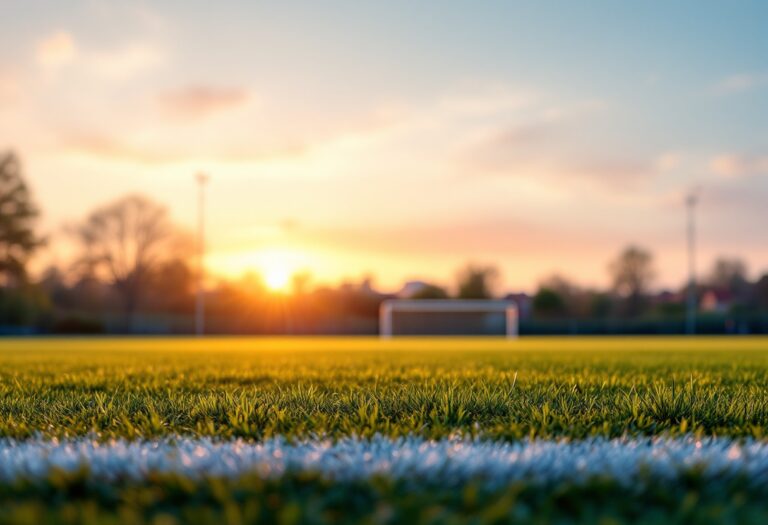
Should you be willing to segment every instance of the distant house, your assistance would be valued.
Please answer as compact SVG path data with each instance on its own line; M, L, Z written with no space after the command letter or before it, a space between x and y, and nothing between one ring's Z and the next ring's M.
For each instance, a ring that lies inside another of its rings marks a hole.
M438 285L432 283L415 280L413 281L409 281L404 284L400 291L396 294L398 298L409 299L449 299L448 291L444 288Z
M415 280L406 282L402 287L395 295L399 298L410 298L421 292L425 289L431 285L423 281Z
M685 302L685 295L681 292L675 292L667 290L663 290L651 298L653 305L660 305L679 304Z
M713 313L725 313L729 311L734 302L734 298L732 293L729 290L720 288L710 288L704 290L700 296L700 302L699 304L701 311Z
M518 310L518 317L521 319L527 319L531 317L532 309L532 297L525 293L521 292L519 293L510 293L505 296L504 300L516 302Z

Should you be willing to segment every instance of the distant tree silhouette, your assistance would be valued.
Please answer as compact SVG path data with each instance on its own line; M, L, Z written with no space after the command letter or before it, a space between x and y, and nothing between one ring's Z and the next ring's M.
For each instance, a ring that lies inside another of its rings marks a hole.
M39 212L33 201L29 190L23 178L20 162L15 154L11 152L0 154L0 279L3 285L18 284L26 279L26 265L28 260L36 250L43 244L43 240L35 234L34 228Z
M764 311L768 311L768 274L764 274L754 285L754 291L756 306L760 309Z
M608 293L591 291L589 295L589 305L588 318L603 319L609 316L612 312L613 306L612 296Z
M554 274L540 282L540 290L550 291L557 295L562 304L557 311L551 310L546 314L550 316L557 315L566 315L570 317L582 317L586 310L588 310L587 297L584 291L577 285L562 275ZM544 311L539 311L541 316Z
M719 257L714 263L708 279L710 285L726 289L740 286L747 281L747 268L745 262L738 258Z
M540 288L534 296L532 302L533 312L535 316L545 318L552 318L561 316L566 313L566 304L561 294L551 288L545 286Z
M75 230L83 251L81 261L97 275L106 277L112 284L122 300L128 329L133 330L135 314L146 285L150 282L151 273L155 267L171 250L170 244L174 239L174 228L170 221L166 208L141 195L129 195L93 211Z
M608 266L612 279L614 291L624 299L625 305L624 313L630 316L634 316L640 314L645 306L645 301L649 287L655 275L652 253L638 246L629 246Z
M493 297L493 291L498 279L498 270L492 266L481 266L469 264L459 272L458 279L458 298L463 299L488 299Z
M169 257L168 259L158 263L151 270L148 275L144 294L150 307L155 311L191 314L194 310L195 273L188 263L181 257Z

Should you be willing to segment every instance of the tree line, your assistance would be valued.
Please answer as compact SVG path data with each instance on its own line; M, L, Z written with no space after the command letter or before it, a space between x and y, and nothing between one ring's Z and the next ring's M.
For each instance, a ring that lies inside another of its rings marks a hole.
M11 332L26 330L49 332L127 332L190 333L193 329L194 297L198 271L189 263L196 247L193 238L175 223L164 206L143 195L129 194L92 210L65 230L75 247L74 262L65 267L51 266L34 278L28 272L29 263L48 240L36 231L40 212L24 179L21 164L15 153L0 153L0 330ZM391 295L376 292L369 278L336 286L314 285L306 273L294 276L290 295L269 293L257 274L249 274L236 281L219 279L206 289L208 326L217 333L375 333L379 304ZM533 295L517 294L511 298L525 303L525 317L539 321L580 320L674 319L683 316L686 288L654 293L653 284L656 273L652 253L639 246L629 246L607 265L612 285L606 289L585 288L557 274L542 281ZM768 274L753 282L748 279L746 265L737 258L720 258L697 286L696 295L701 307L721 316L768 311ZM470 264L458 271L453 289L425 282L402 294L415 299L437 299L452 298L479 299L504 297L496 266Z

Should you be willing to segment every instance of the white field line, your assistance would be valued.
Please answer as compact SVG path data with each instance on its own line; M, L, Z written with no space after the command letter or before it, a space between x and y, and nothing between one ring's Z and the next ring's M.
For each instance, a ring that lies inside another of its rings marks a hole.
M278 477L287 472L316 472L331 480L362 480L379 475L397 479L426 481L452 486L477 477L491 487L515 481L545 484L567 482L582 483L596 476L632 486L640 479L673 482L686 472L699 469L707 480L722 481L742 475L756 485L768 483L768 443L757 441L738 442L721 438L697 439L693 437L564 441L539 440L510 443L476 440L449 439L434 441L413 437L396 439L377 437L371 439L309 440L292 443L280 438L255 443L180 437L153 441L110 441L102 443L86 438L57 441L36 439L21 441L0 439L0 483L20 479L39 479L55 469L70 471L87 468L93 478L108 481L121 479L142 480L152 473L175 473L193 478L212 476L235 477L249 472L265 477Z

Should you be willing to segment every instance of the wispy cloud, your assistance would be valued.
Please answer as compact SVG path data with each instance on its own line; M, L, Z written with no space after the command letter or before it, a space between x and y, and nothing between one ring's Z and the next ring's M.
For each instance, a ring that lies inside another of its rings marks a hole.
M532 173L550 182L555 181L569 185L581 185L585 182L611 191L617 188L637 187L664 170L674 169L679 162L679 158L670 154L662 154L655 158L647 158L616 153L590 152L591 147L578 146L578 136L574 131L572 123L555 120L547 121L541 120L518 125L503 127L471 143L461 155L466 173L515 178L530 177Z
M125 79L145 71L159 67L167 60L167 54L159 46L146 42L131 42L115 48L104 49L93 52L87 57L90 68L96 73L102 76L117 79Z
M585 160L576 162L572 171L578 175L599 182L604 185L621 189L625 191L627 187L636 187L656 175L656 167L654 162L650 159L630 157L630 156L623 157L619 155L595 155ZM567 173L570 171L567 166L563 166L563 172Z
M768 73L743 73L728 76L722 79L712 87L711 92L716 95L727 95L741 93L768 86Z
M305 152L305 146L301 144L264 145L254 144L248 149L237 146L217 145L201 150L191 145L169 144L163 141L155 142L144 140L119 139L111 135L98 133L65 133L59 141L64 153L89 157L115 163L123 163L147 165L159 165L190 162L243 163L250 163L297 156Z
M563 100L544 93L523 97L501 97L499 109L494 112L489 102L474 104L465 102L460 106L463 110L462 119L455 118L455 114L444 109L441 124L442 129L456 128L460 133L455 150L447 153L456 159L461 176L472 178L479 176L513 180L547 187L551 193L557 188L566 188L571 192L600 191L617 195L626 194L626 189L641 187L664 171L674 170L680 164L680 156L669 152L647 155L640 153L616 151L602 144L595 144L589 132L597 119L603 124L611 122L610 102L600 99ZM477 93L476 98L485 99L483 93ZM467 114L470 109L478 113Z
M143 146L133 145L105 135L95 134L69 134L61 141L66 152L122 162L128 162L140 164L160 164L172 162L179 160L179 156L165 149L162 150Z
M530 107L540 96L532 91L512 90L504 86L489 86L476 90L451 93L439 98L436 105L436 110L456 115L468 114L476 116L491 115L503 111L515 111Z
M483 146L488 147L492 150L505 149L514 149L526 146L545 143L550 143L555 139L562 135L562 130L557 126L547 122L529 122L502 128L490 136Z
M760 175L768 175L768 155L757 155L730 153L714 156L710 162L710 170L717 175L727 178L739 178Z
M155 43L138 38L110 47L100 47L88 46L78 41L72 32L60 30L41 39L36 46L35 53L36 62L41 67L47 69L59 69L65 66L76 67L87 73L106 78L121 80L132 77L138 73L155 68L166 62L167 54L161 46Z
M656 158L655 164L657 169L662 172L670 171L679 167L685 160L685 156L683 153L676 151L669 151L661 154Z
M576 227L561 226L557 228L538 223L534 220L525 221L499 217L479 220L446 221L416 225L409 224L386 226L307 228L296 229L293 235L303 243L316 243L342 247L348 250L377 253L422 253L464 256L468 253L514 253L521 245L541 251L560 250L580 251L585 240L600 242L603 237L596 233L580 233ZM612 239L604 242L609 247Z
M250 93L247 89L235 87L220 87L201 85L197 86L190 86L164 93L159 96L159 101L164 111L174 118L200 118L224 110L232 109L246 103L252 98Z
M57 68L71 63L77 58L78 50L75 40L72 34L66 31L60 30L41 39L37 44L35 56L37 62L40 66L48 68Z

